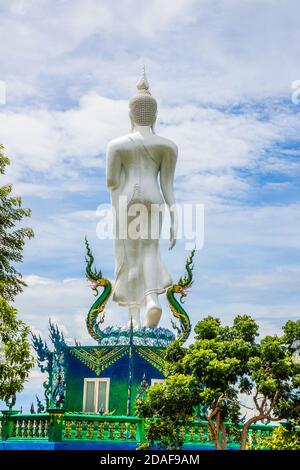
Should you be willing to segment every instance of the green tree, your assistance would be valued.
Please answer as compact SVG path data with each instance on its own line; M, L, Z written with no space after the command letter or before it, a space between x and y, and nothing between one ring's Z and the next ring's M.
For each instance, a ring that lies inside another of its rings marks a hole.
M272 450L300 450L300 422L298 419L297 421L293 421L284 425L280 425L272 432L270 436L263 440L261 447L266 448L266 447Z
M23 227L15 228L16 224L25 218L30 216L30 210L22 207L22 203L21 198L12 195L12 185L8 184L0 187L0 296L10 301L14 300L14 297L21 292L25 284L20 273L16 269L12 263L21 262L23 257L23 250L26 239L33 237L33 232L31 228ZM11 163L4 153L3 145L0 144L0 174L4 174L6 166Z
M0 297L0 337L3 347L0 363L0 399L8 402L11 397L22 390L24 382L28 376L30 370L33 365L33 360L30 351L30 345L27 338L29 331L29 327L24 325L22 321L17 319L17 311L9 305L9 303L2 297Z
M227 444L227 432L225 422L230 422L236 425L240 422L241 406L239 399L240 393L250 393L252 386L248 376L248 361L256 352L255 338L258 334L258 326L252 318L245 315L235 317L232 327L222 326L219 318L207 317L195 325L195 342L188 349L182 363L186 374L190 374L197 379L200 388L199 399L201 406L206 409L205 418L208 423L209 429L217 450L225 449Z
M290 321L283 328L285 333L288 327L290 335L285 334L281 337L273 336L268 336L262 339L258 346L256 355L248 361L249 373L253 386L252 396L256 411L254 415L246 421L243 428L241 442L241 448L245 448L250 425L262 421L279 421L283 419L293 419L300 415L300 363L294 360L292 349L292 343L300 338L299 321L296 322Z
M160 448L173 450L182 448L183 442L183 436L179 431L181 426L187 425L191 420L193 413L195 404L198 400L198 387L196 382L193 377L180 374L176 374L167 378L165 382L148 388L147 399L137 399L136 406L139 417L148 418L152 417L148 424L147 438L146 443L142 444L138 449L145 449L157 442Z
M23 255L23 249L26 239L32 237L34 232L29 228L16 228L16 224L26 217L30 216L30 210L22 208L21 198L12 195L12 185L0 186L0 346L1 350L0 367L0 399L7 402L9 399L23 388L23 384L26 379L33 364L33 360L30 351L30 345L27 338L29 330L27 326L17 318L17 311L8 303L14 300L15 296L20 293L25 285L21 275L16 269L13 264L22 261ZM4 174L6 166L10 163L8 158L4 153L4 148L0 144L0 174Z
M182 421L186 422L193 417L196 406L202 409L203 424L207 424L216 449L225 449L231 432L239 434L237 424L243 423L240 434L241 448L245 450L250 426L255 423L294 417L298 416L300 403L299 388L299 363L293 360L291 345L298 337L298 322L289 322L288 333L280 337L267 337L257 342L258 326L251 317L244 315L235 318L232 326L222 326L219 318L207 317L195 325L195 342L185 349L177 340L166 351L165 358L169 365L170 376L160 388L150 387L146 396L138 405L138 411L144 418L154 416L163 420L171 419L173 424L160 431L156 420L150 420L147 435L151 443L158 441L167 444L171 437L161 436L164 432L174 435L174 431ZM241 399L242 393L252 396L254 404L254 415L242 423L242 417L245 413ZM193 385L188 407L183 406L184 397L183 392L185 382L188 378ZM173 399L172 407L166 407L171 382Z

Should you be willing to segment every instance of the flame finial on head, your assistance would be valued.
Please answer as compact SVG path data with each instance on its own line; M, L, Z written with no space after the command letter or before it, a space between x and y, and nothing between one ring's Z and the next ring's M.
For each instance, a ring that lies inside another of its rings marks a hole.
M142 74L137 84L137 87L139 91L145 93L150 94L149 89L149 83L147 78L145 69L145 65L143 65L142 72Z

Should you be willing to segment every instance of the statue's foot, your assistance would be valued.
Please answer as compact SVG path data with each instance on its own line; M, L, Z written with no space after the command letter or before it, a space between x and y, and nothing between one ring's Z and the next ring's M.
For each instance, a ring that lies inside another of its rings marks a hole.
M147 308L145 322L145 326L149 328L156 328L159 323L162 313L162 309L158 302L150 301L151 302L147 302Z

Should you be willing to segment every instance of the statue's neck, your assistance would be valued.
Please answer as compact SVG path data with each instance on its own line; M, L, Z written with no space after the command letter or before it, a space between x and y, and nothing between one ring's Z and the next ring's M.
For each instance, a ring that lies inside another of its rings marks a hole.
M144 126L136 125L135 123L133 130L134 132L138 132L142 135L147 135L151 134L151 127L149 126Z

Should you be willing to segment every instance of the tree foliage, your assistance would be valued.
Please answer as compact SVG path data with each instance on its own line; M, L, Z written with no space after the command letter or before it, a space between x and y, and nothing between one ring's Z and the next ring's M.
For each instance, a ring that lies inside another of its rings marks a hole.
M17 319L17 311L9 305L9 303L2 297L0 297L0 337L4 346L4 355L5 359L0 362L0 399L7 402L14 395L22 390L24 382L28 376L30 370L33 365L33 359L30 352L30 345L27 338L29 331L29 327L24 325L22 321Z
M26 379L33 364L33 360L30 351L30 345L27 338L28 337L29 329L22 321L17 318L17 311L8 303L14 300L14 297L22 291L25 284L20 273L14 268L14 263L21 262L23 257L23 249L26 239L32 237L33 233L31 229L22 227L16 229L16 224L22 221L22 218L30 216L30 210L22 207L21 199L12 195L12 185L0 186L0 333L1 351L0 374L0 399L7 402L18 392L22 390L23 384ZM4 152L3 146L0 144L0 174L4 174L6 166L10 163Z
M271 450L300 450L300 420L296 420L298 421L293 421L284 425L279 425L271 434L268 438L264 439L260 447L267 448Z
M142 448L148 447L158 441L159 447L166 449L180 449L183 444L183 439L181 434L178 430L178 422L181 425L186 424L190 421L193 414L194 405L198 398L198 389L197 384L193 377L180 374L175 374L164 381L149 389L146 400L142 399L138 400L136 404L138 415L144 418L152 417L148 433L146 445Z
M300 376L300 365L293 360L291 343L300 338L298 322L288 322L284 327L284 336L268 336L257 342L258 326L252 318L246 315L238 315L231 326L222 326L219 318L207 317L195 325L195 342L185 349L177 340L167 349L165 358L168 362L171 376L167 379L164 385L150 387L145 399L138 405L138 409L143 417L159 417L164 421L169 420L169 426L163 426L160 431L155 421L151 421L148 431L149 441L153 443L155 439L167 445L168 441L163 430L168 431L173 435L182 420L187 421L193 417L195 406L203 410L203 415L215 444L216 449L225 449L231 429L242 421L245 411L241 399L241 394L252 395L254 412L244 423L240 434L241 448L245 450L250 426L255 423L299 416L300 400L299 390ZM185 405L184 388L186 383L192 384L192 392L187 394L188 406Z
M25 218L30 216L30 210L22 207L22 203L21 198L12 195L12 185L8 184L0 187L0 295L9 301L12 301L16 295L20 293L25 285L20 274L16 269L13 264L22 261L23 255L23 250L26 239L33 237L33 232L31 228L25 227L15 228L16 224L20 222ZM6 166L10 163L8 158L4 153L3 145L0 144L0 174L4 174Z

